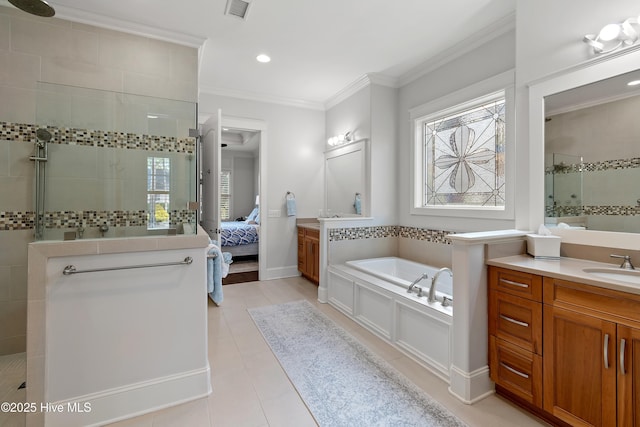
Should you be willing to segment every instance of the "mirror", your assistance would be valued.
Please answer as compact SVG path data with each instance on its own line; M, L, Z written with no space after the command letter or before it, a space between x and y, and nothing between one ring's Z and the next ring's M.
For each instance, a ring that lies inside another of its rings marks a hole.
M636 187L640 179L640 123L637 118L637 113L640 109L640 71L634 71L550 95L545 97L544 155L545 159L545 223L552 225L563 222L569 225L594 230L624 232L640 232L640 189ZM627 84L636 81L635 86Z
M367 172L368 168L367 153L367 140L361 140L325 152L325 208L320 217L334 217L367 216L369 211L367 201L369 193L367 187Z

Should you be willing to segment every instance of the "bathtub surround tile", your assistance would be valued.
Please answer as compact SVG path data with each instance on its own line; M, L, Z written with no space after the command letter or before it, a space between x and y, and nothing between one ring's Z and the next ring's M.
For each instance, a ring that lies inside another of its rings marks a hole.
M0 119L16 123L34 123L36 115L36 91L34 90L8 86L0 86L0 99L7 100L11 100L11 102L4 102L0 103Z
M249 310L252 317L320 425L368 425L381 424L459 426L466 425L389 365L366 348L307 302L303 300L274 306L263 307Z
M451 267L451 263L453 247L449 244L445 244L441 242L435 242L427 240L423 240L408 238L399 238L398 252L397 253L399 257L405 259L436 267Z

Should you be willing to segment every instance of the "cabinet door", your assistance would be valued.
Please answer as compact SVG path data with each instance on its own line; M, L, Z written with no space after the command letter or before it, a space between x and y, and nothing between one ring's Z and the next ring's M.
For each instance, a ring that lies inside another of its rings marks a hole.
M304 229L299 228L298 231L298 269L302 274L306 273L306 257L304 239Z
M618 342L617 340L618 351L618 426L623 427L633 426L634 427L640 427L640 329L635 329L620 325L618 325Z
M544 409L559 418L575 426L616 426L617 391L616 386L616 324L589 315L551 306L544 305L544 347L543 370Z

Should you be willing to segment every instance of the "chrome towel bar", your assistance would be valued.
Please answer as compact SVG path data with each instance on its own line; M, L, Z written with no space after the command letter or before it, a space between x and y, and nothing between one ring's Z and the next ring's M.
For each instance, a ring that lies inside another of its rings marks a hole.
M63 275L68 275L84 273L107 271L118 270L145 268L159 267L179 265L190 265L193 261L192 257L186 257L183 261L151 264L134 265L130 266L114 267L101 268L95 269L79 270L78 271L74 265L70 265L66 266L63 270Z

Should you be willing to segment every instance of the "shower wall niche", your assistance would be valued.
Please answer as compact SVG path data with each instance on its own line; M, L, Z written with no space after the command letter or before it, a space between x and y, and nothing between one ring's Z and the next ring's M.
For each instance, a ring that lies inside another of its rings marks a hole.
M145 235L195 233L197 220L196 185L196 138L189 137L189 128L197 128L197 107L195 103L45 83L37 83L36 128L44 128L51 134L40 182L34 182L35 206L42 207L34 215L37 239L46 240L138 236Z

